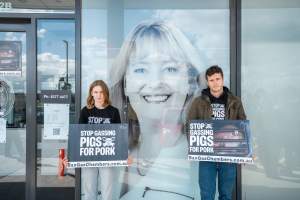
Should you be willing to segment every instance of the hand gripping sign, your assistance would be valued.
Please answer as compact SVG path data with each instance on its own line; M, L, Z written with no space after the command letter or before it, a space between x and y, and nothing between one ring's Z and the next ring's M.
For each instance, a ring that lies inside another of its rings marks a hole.
M247 120L192 120L188 125L189 143L188 160L199 161L221 162L238 163L253 163L252 154L252 147L250 138L250 134L249 121Z
M73 168L96 167L104 167L125 166L127 165L128 151L128 124L71 124L69 129L68 152L68 167Z

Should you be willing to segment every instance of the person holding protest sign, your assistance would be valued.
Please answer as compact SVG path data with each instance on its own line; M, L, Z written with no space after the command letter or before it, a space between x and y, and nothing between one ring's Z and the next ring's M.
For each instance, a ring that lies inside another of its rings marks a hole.
M123 110L124 118L129 124L129 135L130 153L133 159L132 165L128 167L128 172L124 174L125 178L126 191L121 200L132 199L168 199L172 200L179 199L192 199L197 195L193 186L197 184L191 164L186 158L187 140L183 130L183 124L185 123L186 109L189 105L194 95L199 89L198 76L204 67L195 48L183 33L175 26L165 21L145 21L135 27L123 44L119 54L112 68L111 78L112 92L112 100Z
M90 85L87 100L87 105L81 110L80 115L79 124L100 124L121 123L120 117L118 109L112 106L109 97L109 91L107 86L105 82L101 80L96 80ZM82 200L97 200L98 194L98 184L100 183L101 192L102 200L113 200L113 181L116 177L115 169L107 167L103 167L101 168L81 168L81 192Z
M202 91L202 95L194 99L188 113L188 120L245 120L246 117L242 103L240 99L232 94L227 87L224 87L223 71L219 66L215 65L206 70L206 77L208 88L203 90ZM215 200L216 182L216 177L218 174L218 182L219 200L231 200L233 187L235 182L237 164L231 163L212 162L200 161L199 164L199 183L201 194L201 200Z

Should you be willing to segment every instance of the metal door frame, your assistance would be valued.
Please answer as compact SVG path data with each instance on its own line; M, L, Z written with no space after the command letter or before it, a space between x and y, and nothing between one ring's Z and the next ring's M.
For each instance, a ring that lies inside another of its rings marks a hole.
M0 13L0 31L5 32L26 32L26 161L25 184L25 200L36 200L37 184L37 157L37 118L36 120L37 104L36 102L37 98L37 20L42 19L53 19L62 20L66 19L75 20L75 14L37 13L30 14L16 13L8 13L6 14ZM78 75L74 75L76 76L76 86L75 90L77 94L76 88L78 88ZM76 49L75 56L75 61L80 51ZM80 102L75 101L75 107L80 107ZM76 33L78 31L75 31L75 40L78 40ZM78 69L78 64L76 61L75 68ZM78 72L75 70L75 74Z
M25 200L35 199L35 187L36 183L35 174L36 164L35 160L36 152L36 119L32 116L36 116L36 61L35 57L36 47L36 41L34 35L34 23L14 24L1 24L4 20L0 18L0 31L3 32L26 32L26 155L25 188ZM27 102L32 102L28 104Z

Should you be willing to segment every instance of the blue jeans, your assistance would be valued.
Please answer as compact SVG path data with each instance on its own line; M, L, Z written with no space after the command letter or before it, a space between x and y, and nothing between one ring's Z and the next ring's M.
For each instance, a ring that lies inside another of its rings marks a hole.
M216 177L218 173L218 182L219 200L231 200L232 194L232 190L235 182L236 174L236 164L230 163L208 162L199 162L199 184L201 192L201 200L214 200L216 189Z

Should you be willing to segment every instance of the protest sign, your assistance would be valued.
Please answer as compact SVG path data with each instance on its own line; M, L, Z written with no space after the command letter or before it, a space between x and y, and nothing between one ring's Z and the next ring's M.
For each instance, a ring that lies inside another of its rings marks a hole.
M128 124L71 124L69 128L70 131L68 143L68 161L69 159L68 167L72 168L95 167L106 167L125 166L127 165L128 151Z
M189 141L189 145L188 160L199 161L221 162L238 163L253 163L252 154L252 148L251 144L250 135L249 120L194 120L189 123L188 127Z

